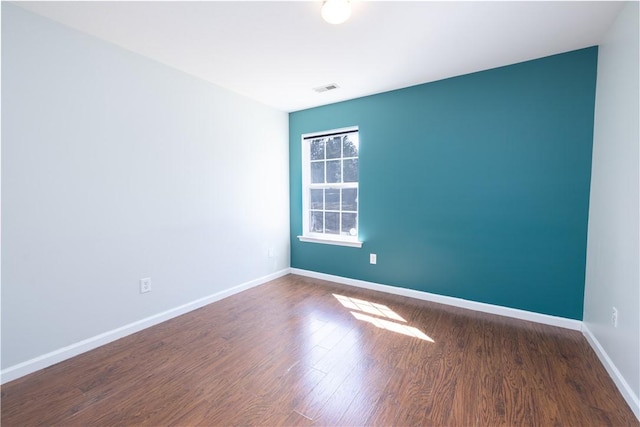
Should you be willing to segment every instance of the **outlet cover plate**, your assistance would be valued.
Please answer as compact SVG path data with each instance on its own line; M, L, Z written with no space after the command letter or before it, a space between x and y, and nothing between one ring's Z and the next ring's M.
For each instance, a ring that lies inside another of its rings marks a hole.
M139 280L140 289L140 293L147 293L151 291L151 279L149 278L143 278Z

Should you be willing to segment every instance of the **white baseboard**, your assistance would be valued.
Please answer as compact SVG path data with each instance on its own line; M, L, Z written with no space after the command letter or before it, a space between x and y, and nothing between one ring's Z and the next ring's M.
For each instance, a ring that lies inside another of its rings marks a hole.
M640 399L633 391L599 342L584 323L583 324L582 332L604 366L610 376L616 385L618 389L640 422Z
M362 288L414 298L467 309L509 317L578 331L582 331L582 321L560 317L500 306L467 300L453 297L439 295L421 291L410 289L380 284L305 270L295 268L291 268L291 273L295 274Z
M6 383L73 357L134 333L173 318L197 309L243 291L260 285L290 273L291 269L287 268L279 271L196 300L148 317L113 330L95 336L12 366L0 371L0 384Z

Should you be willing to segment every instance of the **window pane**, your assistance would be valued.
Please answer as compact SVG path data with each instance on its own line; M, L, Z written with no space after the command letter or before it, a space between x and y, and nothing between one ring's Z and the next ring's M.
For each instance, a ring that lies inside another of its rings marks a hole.
M310 159L313 160L323 160L324 158L324 147L325 149L324 139L317 139L312 141L310 145Z
M311 232L315 232L322 233L323 231L323 212L319 212L313 211L311 212L310 225L310 230Z
M327 161L327 183L337 183L341 182L341 159L336 161Z
M344 161L344 182L358 182L358 159L349 159Z
M353 236L357 236L357 214L353 213L342 213L342 234Z
M311 189L310 192L310 209L318 209L322 210L323 208L323 190L321 189Z
M340 210L340 189L325 189L325 210Z
M319 162L312 162L311 165L311 183L324 183L324 168L325 162L321 161Z
M354 188L342 189L342 210L347 211L357 211L357 189Z
M358 157L358 146L356 138L351 135L346 135L343 140L343 157Z
M325 225L325 233L330 234L339 234L339 213L335 212L326 212L325 215L326 222Z
M341 153L342 137L335 137L331 138L327 141L326 148L327 159L333 159L341 157Z

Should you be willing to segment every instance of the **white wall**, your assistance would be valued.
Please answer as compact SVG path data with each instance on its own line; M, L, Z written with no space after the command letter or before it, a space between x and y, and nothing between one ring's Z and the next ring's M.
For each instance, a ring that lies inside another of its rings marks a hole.
M2 366L3 370L67 346L289 267L288 115L38 16L3 1L2 5ZM153 292L139 295L138 278L151 277ZM275 257L268 258L268 247L275 248Z
M638 2L629 2L624 7L599 49L594 132L593 159L589 217L584 320L588 336L597 341L601 351L610 361L619 386L639 418L638 401L640 394L640 290L639 271L640 267L639 236L639 113L639 20ZM614 305L618 310L618 327L614 328L610 322Z

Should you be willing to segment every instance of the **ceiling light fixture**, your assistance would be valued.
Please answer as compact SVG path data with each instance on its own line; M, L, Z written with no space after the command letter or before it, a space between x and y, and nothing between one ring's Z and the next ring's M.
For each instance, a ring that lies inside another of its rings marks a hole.
M351 13L351 5L349 0L324 0L321 9L321 15L325 21L331 24L340 24L346 21L350 17Z

